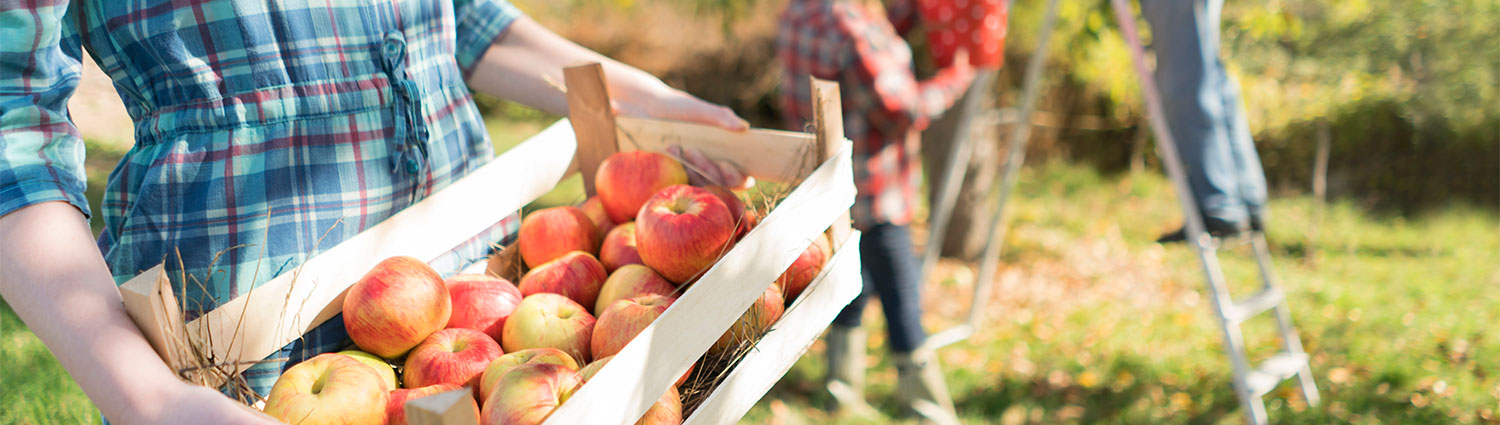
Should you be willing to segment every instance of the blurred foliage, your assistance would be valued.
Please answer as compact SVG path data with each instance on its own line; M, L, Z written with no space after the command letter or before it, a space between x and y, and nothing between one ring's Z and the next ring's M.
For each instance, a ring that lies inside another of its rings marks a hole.
M1459 199L1490 206L1500 203L1500 81L1500 2L1481 0L1373 2L1366 0L1226 2L1222 26L1223 58L1243 88L1248 113L1269 177L1283 187L1308 188L1318 133L1326 126L1332 141L1330 194L1354 196L1369 206L1391 206L1410 211ZM1127 50L1106 0L1063 1L1051 51L1052 86L1084 86L1084 95L1102 99L1094 112L1125 126L1143 125L1141 100ZM1017 2L1011 14L1008 48L1013 55L1032 53L1045 1ZM1114 149L1102 149L1116 167L1125 165Z

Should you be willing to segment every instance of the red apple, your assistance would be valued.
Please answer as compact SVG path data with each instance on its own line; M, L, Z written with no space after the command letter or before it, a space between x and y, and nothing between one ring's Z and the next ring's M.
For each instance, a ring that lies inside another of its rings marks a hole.
M481 395L480 400L487 400L494 387L504 375L517 366L533 363L546 363L562 365L575 370L579 368L578 364L571 355L554 348L533 348L505 354L495 359L486 367L482 375L479 387Z
M536 267L573 251L595 252L601 235L595 227L592 220L581 210L575 207L564 206L543 209L532 213L523 220L518 237L518 242L523 261L530 267Z
M685 185L670 186L656 194L641 209L637 217L636 239L639 253L645 264L669 280L679 284L689 281L709 268L732 244L736 229L732 214L721 199L707 190Z
M600 247L600 261L608 271L612 272L628 264L644 264L639 255L636 244L635 222L628 222L617 226L606 235Z
M398 387L394 368L385 360L372 354L356 350L345 350L337 353L351 357L373 368L382 378L382 382L387 383L387 390L393 390Z
M479 394L478 387L480 377L487 365L494 359L504 354L501 348L492 338L481 332L469 329L455 328L436 332L411 351L405 361L403 379L405 388L417 388L446 383L472 387L476 398Z
M398 357L447 324L451 313L451 298L441 277L424 262L410 257L393 257L382 261L349 288L342 306L344 324L351 339L364 351L386 358Z
M821 271L831 256L831 246L825 234L819 234L810 246L805 249L788 269L777 279L776 283L784 293L785 303L789 305L805 290Z
M752 339L757 338L770 328L780 317L784 310L784 303L781 291L777 285L771 284L751 306L715 343L710 349L710 352L719 353L738 348Z
M605 210L602 202L598 196L591 196L582 204L578 207L594 222L597 231L600 235L607 234L617 224L611 220Z
M372 368L346 355L329 353L316 356L289 368L277 379L266 401L264 413L284 422L310 425L337 424L364 425L382 425L386 423L386 414L379 408L388 405L389 395L381 376Z
M682 408L679 393L677 389L686 379L688 375L686 373L676 385L670 387L636 423L638 425L650 424L655 425L676 425L682 422ZM605 357L591 363L580 371L581 380L586 383L590 379L613 357Z
M555 348L567 353L580 363L590 360L590 342L595 319L585 308L565 296L549 293L539 293L525 297L505 324L501 343L506 352L515 352L532 348Z
M585 252L574 251L534 268L521 278L519 292L524 296L540 293L549 293L562 294L582 305L593 306L608 275L603 266L591 255Z
M730 213L733 221L736 225L735 240L737 240L750 230L754 223L755 217L754 213L748 210L746 204L735 194L730 189L719 186L709 186L703 188L713 193L724 202Z
M452 313L445 327L471 329L483 332L498 341L500 337L504 322L521 300L522 295L515 285L504 279L488 275L470 274L452 276L444 281L452 298Z
M581 383L577 372L562 365L542 363L520 365L504 375L496 385L494 390L482 405L481 425L533 425L542 423L555 409L568 399Z
M647 295L641 297L617 300L599 315L591 339L591 354L597 357L612 356L617 353L669 307L673 299L658 295Z
M418 388L408 389L397 389L390 392L389 401L386 408L386 413L388 420L388 425L407 425L405 413L405 404L409 401L441 393L462 389L461 385L445 383ZM479 414L479 408L473 399L469 398L468 404L472 406L476 418Z
M609 217L614 223L622 223L632 220L646 201L663 188L675 185L684 185L688 183L686 169L677 160L662 154L643 151L613 153L601 163L595 175L595 187Z
M603 284L593 310L596 315L603 314L604 310L618 300L652 294L666 296L675 298L676 289L672 283L666 280L646 266L637 264L624 266L613 272Z

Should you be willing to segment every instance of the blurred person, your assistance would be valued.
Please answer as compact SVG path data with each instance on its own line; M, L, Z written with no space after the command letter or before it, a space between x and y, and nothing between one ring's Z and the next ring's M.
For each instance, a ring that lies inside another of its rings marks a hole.
M0 294L56 357L109 422L125 424L276 424L213 389L187 384L165 365L125 313L116 285L165 260L170 274L194 276L204 285L175 296L197 306L186 313L189 319L241 295L461 178L493 157L493 146L469 92L470 88L559 114L566 113L566 97L546 81L562 81L563 66L601 61L609 74L610 90L621 114L700 122L738 131L748 126L731 111L666 86L657 78L578 46L541 27L505 0L331 3L155 0L130 2L40 0L0 5L0 175ZM88 224L90 209L85 197L84 146L66 104L78 83L84 50L109 74L135 123L135 144L109 177L102 207L103 232L95 243ZM341 319L335 317L271 357L244 373L252 389L264 395L284 366L348 344ZM433 264L441 272L483 257L487 245L517 230L514 215Z
M854 177L858 192L852 211L855 226L863 232L860 246L865 291L838 315L827 334L828 375L826 381L837 410L864 415L874 412L863 398L867 334L861 326L862 313L871 295L878 295L887 320L890 346L898 372L897 401L905 411L934 422L951 423L957 418L940 368L932 351L920 349L927 335L921 325L920 276L908 226L918 201L919 158L917 134L935 117L943 113L964 93L975 75L964 52L932 78L919 81L914 75L911 49L899 33L912 27L915 9L908 0L892 1L890 16L879 0L790 0L778 21L777 51L784 72L780 95L787 124L800 131L813 120L809 76L839 82L845 135L853 142Z
M1165 116L1187 172L1192 197L1200 210L1207 232L1216 237L1232 237L1251 229L1263 229L1267 193L1265 176L1249 130L1237 83L1228 73L1220 57L1220 23L1223 0L1141 0L1143 14L1151 26L1156 62L1155 77L1163 99ZM1160 236L1157 242L1168 243L1186 241L1185 227Z

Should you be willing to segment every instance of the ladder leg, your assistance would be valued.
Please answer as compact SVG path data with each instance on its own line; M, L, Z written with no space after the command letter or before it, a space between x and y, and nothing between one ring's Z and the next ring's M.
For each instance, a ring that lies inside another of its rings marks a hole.
M1275 309L1278 329L1283 342L1283 349L1287 352L1299 354L1305 353L1300 341L1300 337L1293 325L1287 300L1283 299L1281 303ZM1271 257L1268 243L1263 232L1255 231L1252 235L1252 242L1254 253L1264 286L1269 288L1277 284L1271 264ZM1317 406L1320 401L1320 396L1311 372L1310 357L1308 362L1304 362L1301 370L1297 373L1298 379L1298 384L1305 401L1311 406Z

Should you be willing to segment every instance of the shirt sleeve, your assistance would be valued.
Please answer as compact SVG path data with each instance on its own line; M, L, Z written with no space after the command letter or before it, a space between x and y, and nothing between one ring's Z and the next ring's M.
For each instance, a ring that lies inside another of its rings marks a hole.
M886 14L888 19L898 34L904 37L908 36L909 32L915 27L918 22L918 17L916 5L914 0L889 0L886 4Z
M525 14L508 0L454 0L454 14L456 25L456 40L455 53L458 65L466 72L486 53L493 41L502 35L518 19Z
M928 123L952 106L968 87L974 76L971 68L948 67L941 70L929 80L917 81L911 66L909 47L887 29L878 25L863 25L852 30L854 54L849 67L860 89L869 90L878 102L868 118L871 124L880 127L888 133L903 131L907 128L925 129Z
M67 0L40 0L32 2L0 2L0 216L30 205L50 201L67 201L88 217L89 209L85 198L84 145L67 112L67 102L77 86L80 73L81 44L71 20Z

